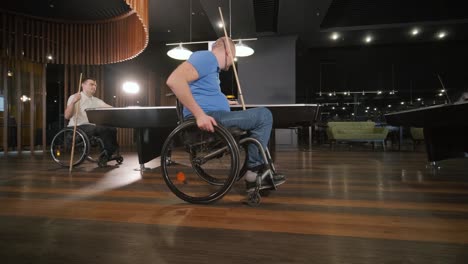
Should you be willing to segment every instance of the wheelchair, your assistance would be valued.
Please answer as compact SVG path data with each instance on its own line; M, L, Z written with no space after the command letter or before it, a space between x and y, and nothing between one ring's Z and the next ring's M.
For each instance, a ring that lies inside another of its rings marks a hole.
M99 137L93 136L90 137L82 130L76 127L75 144L72 165L74 167L86 160L97 163L99 167L105 167L109 161L115 160L119 164L123 164L123 157L118 154L109 160L105 152L103 141ZM63 167L69 167L71 158L74 127L66 127L59 131L52 140L50 148L50 152L53 159L56 163Z
M259 204L262 196L266 196L269 191L261 188L262 180L267 176L274 183L273 176L276 172L268 149L262 147L261 143L256 139L248 136L248 132L235 127L227 128L218 124L213 132L202 131L198 127L195 119L183 120L182 107L178 99L176 108L179 121L177 126L170 134L163 145L161 153L161 169L164 180L171 191L178 197L187 202L197 204L205 204L212 203L220 199L229 192L235 182L242 178L247 170L247 162L248 156L247 147L248 143L256 144L266 164L265 170L261 176L257 176L255 189L247 194L246 203L251 206L255 206Z

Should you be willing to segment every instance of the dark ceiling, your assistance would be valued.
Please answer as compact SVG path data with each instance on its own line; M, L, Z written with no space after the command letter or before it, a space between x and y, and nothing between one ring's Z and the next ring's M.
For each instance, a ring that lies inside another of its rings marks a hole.
M362 45L364 37L370 33L373 37L373 44L392 44L431 41L439 41L435 35L442 29L447 33L445 40L468 40L468 12L465 11L463 1L449 0L406 1L402 0L286 0L149 0L150 34L150 41L163 43L213 40L223 34L223 30L217 27L219 20L218 5L222 8L227 27L233 38L246 38L281 35L298 35L306 47L326 47ZM0 8L30 15L59 19L76 20L95 20L113 17L128 11L128 7L123 0L17 0L0 2ZM421 33L412 37L408 32L415 27L419 27ZM336 41L329 38L334 31L340 34ZM231 20L232 28L228 27Z

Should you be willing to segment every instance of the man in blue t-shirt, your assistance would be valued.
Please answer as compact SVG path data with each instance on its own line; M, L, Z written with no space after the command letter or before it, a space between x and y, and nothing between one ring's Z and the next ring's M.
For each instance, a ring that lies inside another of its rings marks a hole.
M167 84L184 106L183 113L185 117L193 116L196 120L198 127L202 130L213 132L218 122L225 127L237 127L243 130L249 131L252 137L260 141L263 147L267 147L272 127L272 113L266 108L253 108L242 111L230 111L229 102L225 96L221 91L220 85L219 74L220 70L227 71L233 62L229 53L229 48L225 45L230 45L230 50L234 53L232 57L235 57L235 46L233 41L229 38L221 37L213 44L212 51L198 51L193 53L188 60L180 65L172 72L167 81ZM254 144L249 144L248 149L248 159L247 164L248 170L245 176L246 184L248 191L255 189L255 181L258 174L262 173L265 168L263 159L260 154L257 148ZM280 174L275 174L273 178L275 185L279 185L285 182L285 176ZM272 188L272 183L266 178L262 184L262 188Z

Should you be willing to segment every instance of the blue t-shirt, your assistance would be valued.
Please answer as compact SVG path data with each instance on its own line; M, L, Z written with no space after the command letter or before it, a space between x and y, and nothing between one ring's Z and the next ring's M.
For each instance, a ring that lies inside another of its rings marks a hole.
M217 60L213 53L210 51L199 51L192 53L188 61L196 70L200 78L188 84L195 100L203 110L206 113L213 111L230 111L229 103L225 95L221 92L219 76L219 68ZM184 107L183 113L185 117L192 115L190 111Z

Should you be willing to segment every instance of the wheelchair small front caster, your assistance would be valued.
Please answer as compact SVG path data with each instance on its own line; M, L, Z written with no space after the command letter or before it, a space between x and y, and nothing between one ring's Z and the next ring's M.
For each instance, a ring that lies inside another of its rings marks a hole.
M257 206L260 204L261 197L259 193L254 191L248 194L247 204L252 207Z

